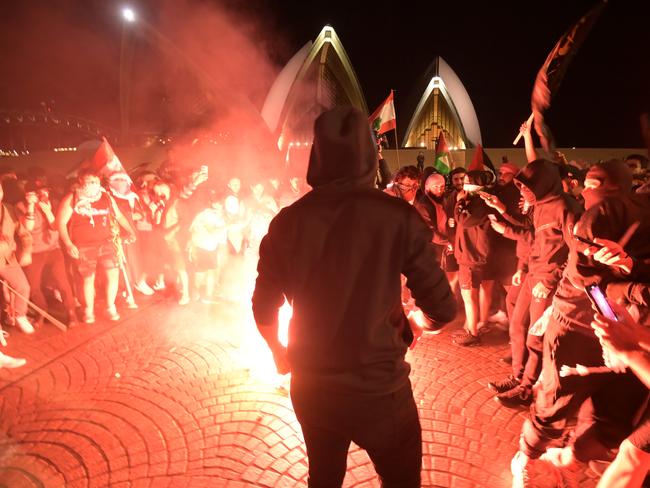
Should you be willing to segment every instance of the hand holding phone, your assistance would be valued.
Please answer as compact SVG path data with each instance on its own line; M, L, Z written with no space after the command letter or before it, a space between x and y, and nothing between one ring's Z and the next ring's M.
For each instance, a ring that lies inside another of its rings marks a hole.
M599 314L614 322L619 320L611 305L609 303L602 289L596 284L586 286L585 290L592 303Z

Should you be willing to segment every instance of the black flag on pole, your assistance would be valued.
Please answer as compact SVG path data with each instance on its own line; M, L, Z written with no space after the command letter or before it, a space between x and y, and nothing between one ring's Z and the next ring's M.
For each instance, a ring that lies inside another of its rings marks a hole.
M607 0L602 1L585 15L560 38L548 56L545 62L537 74L531 99L531 105L534 116L535 128L541 143L546 151L550 151L554 146L552 135L544 120L544 112L550 106L552 98L557 91L572 59L592 28L606 4Z

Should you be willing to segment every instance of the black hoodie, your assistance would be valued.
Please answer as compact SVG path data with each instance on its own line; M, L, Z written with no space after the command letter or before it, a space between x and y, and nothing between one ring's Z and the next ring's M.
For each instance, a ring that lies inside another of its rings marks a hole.
M258 325L273 324L285 296L293 305L293 316L289 332L288 354L294 381L306 382L325 391L379 393L395 391L406 384L410 368L403 359L412 336L401 304L401 273L407 278L407 284L418 306L435 321L448 322L455 317L456 303L444 274L436 264L429 230L416 210L405 201L390 196L372 187L378 165L366 115L350 107L341 107L322 114L315 122L313 147L306 179L313 190L279 213L273 220L261 244L256 286L253 298L253 311Z
M535 196L535 200L533 215L534 237L531 246L529 260L529 275L535 285L540 281L547 289L554 289L562 276L562 271L567 261L569 249L567 243L572 237L571 230L582 212L582 208L575 199L563 193L561 178L559 170L556 164L550 161L539 159L528 163L518 174L515 179L531 190Z

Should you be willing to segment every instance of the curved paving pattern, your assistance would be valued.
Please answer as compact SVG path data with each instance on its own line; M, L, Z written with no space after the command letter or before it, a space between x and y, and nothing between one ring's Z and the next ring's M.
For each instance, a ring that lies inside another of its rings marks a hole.
M8 353L27 356L30 364L21 370L0 370L0 486L15 487L283 487L306 486L307 464L302 436L287 395L286 382L271 373L272 362L254 328L250 314L242 305L226 304L180 310L164 303L153 303L117 324L100 323L61 333L46 326L32 337L12 336ZM452 345L448 332L423 338L408 357L413 366L412 380L422 422L424 443L423 485L446 487L505 487L510 485L509 464L525 413L502 408L485 386L488 380L507 374L507 367L496 360L507 350L505 334L496 331L486 335L484 347L465 349ZM353 445L349 455L345 487L379 487L367 454ZM586 479L582 486L593 486L593 481Z

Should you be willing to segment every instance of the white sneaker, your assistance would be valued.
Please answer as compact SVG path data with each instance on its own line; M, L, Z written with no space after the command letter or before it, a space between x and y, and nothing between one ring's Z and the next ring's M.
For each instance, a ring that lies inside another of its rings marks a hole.
M15 324L22 332L26 334L30 334L34 333L35 330L33 326L29 321L26 316L17 316L15 320Z
M513 477L512 484L512 488L526 488L533 487L534 465L534 461L527 459L521 451L518 451L511 460L511 472Z
M150 296L154 294L155 292L147 283L145 280L134 283L134 287L137 291L146 296Z
M164 279L162 280L158 280L154 283L153 290L156 291L161 291L165 289L166 287L166 285Z
M178 303L180 306L184 306L189 304L191 300L189 294L185 294L183 295L182 295L178 302Z
M489 317L488 317L487 321L490 322L498 324L508 323L508 318L507 314L503 310L499 310L499 311Z
M20 367L25 365L27 361L22 358L14 358L10 356L4 354L0 352L0 368L9 368L11 369Z
M94 324L95 322L95 318L93 310L84 309L83 320L83 322L87 324Z
M107 312L107 313L109 320L114 321L119 321L121 317L117 311L115 306L111 306L113 307L108 307Z

